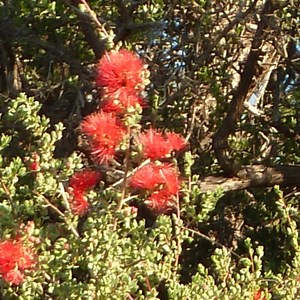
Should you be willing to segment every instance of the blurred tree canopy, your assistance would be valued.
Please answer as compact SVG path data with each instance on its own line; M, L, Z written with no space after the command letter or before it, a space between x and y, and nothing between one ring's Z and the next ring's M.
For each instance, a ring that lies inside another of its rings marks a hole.
M185 220L191 228L198 229L231 249L236 249L239 239L249 236L265 246L270 264L268 268L277 271L292 260L294 251L290 240L281 239L282 222L290 222L290 215L278 211L280 206L286 212L289 206L294 211L295 230L299 230L299 213L300 159L300 32L299 13L300 1L258 0L227 0L221 1L191 0L117 0L113 1L99 0L1 0L0 5L0 113L6 113L8 100L16 97L22 92L43 104L40 113L49 117L52 125L62 121L65 127L63 139L56 144L55 155L63 158L75 151L84 151L77 129L82 119L99 105L99 95L94 83L96 62L104 55L106 50L121 47L133 50L147 63L151 75L146 97L148 102L143 114L143 125L173 130L188 138L192 163L192 183L201 189L194 208L199 212L208 208L209 213L205 219L194 220L187 212ZM186 278L195 273L195 262L204 261L206 242L196 241L184 249L182 272ZM201 198L204 193L222 195L211 200L209 209ZM278 239L271 239L273 235L278 235ZM280 249L273 253L273 247ZM279 202L286 197L286 202Z

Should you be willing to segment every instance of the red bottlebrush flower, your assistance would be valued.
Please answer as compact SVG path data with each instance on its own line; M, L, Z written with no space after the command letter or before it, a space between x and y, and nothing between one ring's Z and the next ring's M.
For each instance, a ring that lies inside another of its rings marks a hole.
M157 191L153 192L147 200L146 203L154 212L159 213L165 213L169 211L174 207L176 202L175 197L175 195L171 193L168 189L164 189Z
M73 213L79 216L81 216L85 214L88 211L89 207L89 203L84 195L83 195L82 191L77 191L76 189L70 192L72 195L70 199L69 198L70 207Z
M86 117L82 124L82 132L86 134L90 138L91 144L92 153L95 158L101 163L105 163L114 156L116 146L120 143L125 133L124 127L120 123L119 119L113 114L100 111L100 112L90 115Z
M174 133L168 133L164 135L160 132L154 129L150 128L146 133L140 133L138 140L143 146L143 150L144 156L153 160L167 157L172 151L177 151L181 149L187 145L183 137L178 134Z
M15 285L19 285L23 282L24 278L24 277L23 273L19 270L14 268L14 269L9 270L6 274L3 275L3 279L7 282Z
M180 182L178 178L178 173L176 168L170 164L164 164L158 165L151 163L142 167L135 172L131 178L130 183L131 187L149 190L152 192L146 203L151 209L157 213L164 213L170 210L174 205L177 194L180 188Z
M168 155L169 155L172 150L171 146L165 139L161 132L158 131L151 128L145 133L141 133L138 138L139 144L140 142L143 146L143 152L145 157L153 160L157 159L164 158Z
M88 169L79 171L74 174L70 180L69 184L71 197L69 200L71 209L74 214L81 216L85 214L89 208L89 204L87 200L84 196L84 192L94 187L100 179L101 177L99 172Z
M72 212L80 216L84 215L87 211L89 207L89 204L87 200L84 196L84 192L85 192L89 189L93 188L97 183L100 180L101 176L99 172L88 169L80 171L75 173L70 180L69 185L69 189L70 197L69 201Z
M130 181L130 185L135 188L139 188L149 190L157 189L161 186L167 190L172 194L176 194L179 190L179 186L180 184L176 168L169 164L165 164L157 165L153 163L150 163L137 170L132 176Z
M114 157L115 153L115 145L110 145L104 144L100 142L96 141L92 141L92 143L90 144L92 156L96 159L98 163L103 164L107 164L109 160L110 160Z
M94 187L100 179L101 177L99 172L87 169L85 170L79 171L75 173L74 173L69 182L69 185L72 189L82 193L83 192Z
M160 175L162 179L162 182L167 190L172 194L176 194L179 192L180 186L180 182L178 177L178 173L176 168L170 164L163 164L160 169Z
M34 162L30 163L29 167L30 171L36 172L40 171L40 167L39 162Z
M158 185L162 183L162 180L160 172L160 166L157 165L153 163L150 163L140 168L135 172L131 178L130 183L131 186L135 188L144 189L150 190L156 188L157 186Z
M178 151L182 149L186 146L186 142L184 138L180 135L176 133L174 133L168 132L170 133L166 133L166 139L171 146L171 147L173 151Z
M106 88L106 93L113 93L122 88L126 88L128 91L132 91L136 89L141 85L143 80L142 76L143 72L143 63L141 59L137 57L134 53L127 50L122 50L116 51L114 50L110 52L105 54L99 62L97 68L97 72L96 83L99 87Z
M30 171L35 173L39 171L40 171L40 156L35 152L33 152L30 159L26 159L28 168Z
M259 291L256 291L253 297L253 300L266 300L266 297L262 296L262 290L257 290Z
M5 241L0 242L0 274L5 281L12 284L17 285L21 284L24 279L24 271L32 268L35 264L34 256L32 251L28 248L23 245L19 239L17 240L10 239Z
M109 139L110 134L111 130L113 132L118 131L121 126L120 120L113 114L100 111L100 112L92 114L86 117L82 123L82 130L84 133L90 137L103 137L103 139Z
M119 114L123 114L127 112L129 108L134 108L137 106L143 107L144 103L143 99L134 93L128 93L127 89L122 88L117 91L117 92L110 94L105 95L104 98L103 102L101 107L104 112L109 112Z

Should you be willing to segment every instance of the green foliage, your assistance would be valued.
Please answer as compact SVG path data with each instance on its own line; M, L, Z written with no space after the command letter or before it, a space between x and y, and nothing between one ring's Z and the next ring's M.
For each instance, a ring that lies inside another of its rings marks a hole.
M300 255L299 240L299 192L294 188L272 187L225 193L217 188L204 195L198 185L202 177L215 174L221 170L211 146L212 137L226 114L232 95L230 87L233 59L241 48L238 44L247 27L242 20L206 54L215 41L220 38L227 23L223 19L215 16L217 3L208 1L115 1L88 1L103 26L99 28L87 17L97 38L104 42L106 49L122 44L128 48L137 50L147 61L152 72L148 89L149 103L142 114L130 114L125 122L138 132L142 127L133 127L138 123L170 129L189 137L190 149L173 160L181 170L182 188L180 196L180 212L157 216L131 210L131 198L121 209L117 208L121 193L105 178L87 197L92 206L87 216L77 217L71 213L68 201L68 180L75 171L91 164L83 145L69 146L67 138L79 124L80 120L98 104L98 95L95 91L93 70L96 59L79 22L79 17L88 13L84 5L75 6L75 1L12 1L0 1L0 81L0 241L16 236L21 225L33 220L35 226L32 236L39 241L35 245L37 265L33 270L26 271L25 281L19 286L10 285L0 278L0 299L18 299L200 299L254 299L261 290L261 299L292 300L299 298ZM272 164L300 164L299 140L295 138L299 132L299 88L294 84L282 90L278 111L282 125L289 130L287 135L268 126L257 118L244 114L238 122L235 134L230 137L228 142L233 155L243 164L255 163L261 159L261 148L267 135L276 152L265 159ZM287 32L295 23L295 12L299 8L292 6L283 8L282 26ZM272 117L270 91L266 94L265 123ZM297 84L300 76L291 72L297 68L288 66L284 78L289 77ZM9 80L3 85L2 76L9 78L17 72L13 85ZM60 141L69 150L61 154L58 149ZM235 12L235 1L224 1ZM22 83L22 87L14 88L19 79ZM8 68L16 65L13 71Z
M65 159L58 159L53 156L55 142L61 138L63 126L57 125L50 129L48 119L38 114L39 104L23 94L8 103L6 112L2 116L2 124L9 127L10 135L1 134L1 154L11 150L13 140L19 137L20 149L15 149L18 155L2 156L1 173L1 238L13 236L20 223L32 219L36 225L33 235L41 240L37 246L38 264L34 271L30 272L21 286L15 287L1 282L2 299L37 299L44 298L67 299L123 299L127 297L142 299L253 299L254 294L261 289L266 299L295 299L298 292L298 277L300 265L297 231L297 215L291 200L287 201L277 186L274 191L278 197L272 218L280 220L277 226L286 241L284 246L291 259L280 269L280 273L275 273L269 268L271 261L266 261L264 247L252 244L249 238L245 239L243 249L239 254L223 246L215 247L208 267L198 262L196 272L189 278L182 278L181 270L184 266L183 257L186 245L192 245L198 232L186 226L184 219L187 218L195 224L210 222L210 215L223 195L216 193L199 199L199 192L192 180L190 192L186 191L183 203L182 216L172 215L159 216L152 227L145 227L145 220L140 220L125 207L116 214L116 204L104 201L105 190L100 190L90 195L95 207L85 219L81 220L71 215L66 206L65 197L64 182L75 169L81 167L81 161L75 153ZM26 158L30 158L33 151L40 154L40 171L30 171ZM21 127L29 134L25 136L19 136L15 126ZM186 160L186 172L192 166L188 154Z

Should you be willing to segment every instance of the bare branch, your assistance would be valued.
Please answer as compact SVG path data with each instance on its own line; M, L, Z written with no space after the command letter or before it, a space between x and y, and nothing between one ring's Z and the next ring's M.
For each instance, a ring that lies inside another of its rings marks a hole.
M248 189L246 188L268 187L272 186L277 185L288 187L300 187L300 165L291 165L283 166L267 167L263 165L255 165L251 166L245 166L240 169L236 177L231 178L220 176L209 176L204 178L200 181L198 183L202 193L210 192L217 189L221 189L226 192L230 191Z
M78 18L79 25L85 37L86 41L92 49L97 59L100 59L103 55L105 51L106 47L106 39L100 39L93 25L94 22L99 31L104 33L108 38L108 34L105 29L104 25L100 23L94 11L93 11L85 0L80 1L73 1L73 5L68 4L65 0L65 2L76 14ZM78 6L80 2L85 6L87 13L82 12Z
M258 25L256 33L252 43L251 49L244 67L239 84L234 94L228 110L227 115L219 129L216 133L213 139L213 148L221 167L227 175L235 175L239 169L238 163L232 159L229 158L227 153L228 149L228 138L230 134L234 133L237 121L239 120L244 110L244 103L247 97L257 70L258 61L260 60L261 46L266 37L269 23L269 17L272 13L274 9L271 0L267 1L261 13L261 20Z

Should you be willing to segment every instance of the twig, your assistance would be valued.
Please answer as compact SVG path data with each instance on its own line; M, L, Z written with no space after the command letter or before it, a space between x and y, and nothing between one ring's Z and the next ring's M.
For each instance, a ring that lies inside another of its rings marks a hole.
M135 172L139 169L146 165L150 162L150 159L148 159L143 162L136 168L130 172L128 172L126 176L126 180ZM121 184L122 184L125 179L125 176L113 184L109 187L108 186L107 190L110 190Z
M60 210L54 205L44 196L41 194L37 192L33 192L38 196L43 198L43 199L47 204L49 206L56 212L57 212L57 214L64 218L65 217L62 211Z
M59 190L63 200L64 204L68 211L72 211L71 210L67 196L63 185L60 181L59 183Z
M184 226L181 227L181 228L191 232L196 235L200 236L202 238L208 241L212 244L220 247L224 247L227 248L224 245L212 239L206 235L200 232ZM230 252L238 258L242 258L241 256L232 250L230 249L227 250Z
M75 5L70 4L67 0L63 0L65 4L73 10L76 14L78 18L79 25L84 36L86 41L93 51L97 59L101 58L105 52L106 48L106 43L109 36L103 24L101 23L105 23L105 20L101 21L98 18L95 13L90 7L86 1L77 1ZM81 3L84 7L82 10L79 6ZM98 31L101 37L99 40L99 36ZM96 26L93 25L96 24Z
M64 214L61 210L54 205L43 195L35 191L36 192L33 192L36 196L41 197L47 204L50 207L59 215L63 218L65 222L68 226L72 233L77 237L79 237L79 234L72 224L69 223ZM60 188L62 185L61 183L61 185ZM64 200L64 195L63 198ZM64 189L63 190L64 192Z
M101 28L101 29L107 37L108 36L109 36L104 26L104 25L101 24L97 17L95 12L91 9L88 3L84 0L80 0L80 1L85 7L90 17L95 23L97 26L97 27Z
M124 200L126 195L127 183L129 169L130 153L131 149L130 145L130 141L131 131L129 127L128 130L127 134L128 138L128 143L127 148L125 154L125 169L123 185L122 191L122 195L121 199L118 204L117 209L118 210L120 210L121 209L124 202Z
M179 261L181 250L181 243L182 245L180 238L178 237L176 237L176 243L177 245L175 261L175 266L176 270L178 269ZM176 222L180 220L181 220L180 208L179 199L179 194L177 191L176 200L177 211L176 220L177 218ZM179 237L183 229L181 225L180 227L177 222L176 226L180 228L180 231L178 235Z

